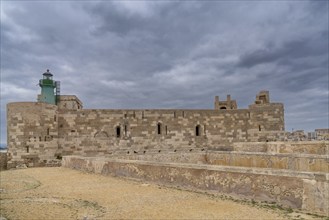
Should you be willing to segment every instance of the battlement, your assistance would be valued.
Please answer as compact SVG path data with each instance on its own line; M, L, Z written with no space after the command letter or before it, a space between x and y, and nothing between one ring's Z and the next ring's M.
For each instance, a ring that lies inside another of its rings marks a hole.
M219 101L219 96L216 96L215 99L215 110L228 110L237 109L237 105L236 100L231 100L231 96L229 95L227 95L227 100L225 101Z
M256 95L255 105L256 104L266 104L270 103L269 92L270 91L260 91L258 95Z

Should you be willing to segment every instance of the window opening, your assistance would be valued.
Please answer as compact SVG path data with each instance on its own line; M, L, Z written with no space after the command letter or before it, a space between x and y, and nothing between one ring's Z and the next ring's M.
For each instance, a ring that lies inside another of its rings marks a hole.
M263 101L264 104L266 100L266 96L262 95L258 97L260 98L259 99Z
M47 127L47 135L49 135L50 131L49 127L48 129Z
M196 136L200 136L200 125L197 125L195 131Z
M26 146L26 152L29 153L29 146Z
M157 132L160 136L161 132L161 123L158 123L157 126Z
M118 139L121 135L121 130L120 126L117 126L116 129L116 136Z
M168 130L166 125L165 128L166 136L168 134Z
M261 125L259 125L259 131L261 131Z
M124 126L125 136L127 136L127 125Z

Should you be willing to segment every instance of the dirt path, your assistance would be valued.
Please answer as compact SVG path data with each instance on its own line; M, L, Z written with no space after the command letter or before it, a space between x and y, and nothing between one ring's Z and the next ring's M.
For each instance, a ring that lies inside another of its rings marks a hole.
M85 173L64 168L29 168L31 169L13 170L0 172L0 194L1 198L0 209L1 216L10 219L120 219L231 219L285 219L289 217L281 210L273 210L229 200L223 200L218 197L197 193L190 192L134 181Z

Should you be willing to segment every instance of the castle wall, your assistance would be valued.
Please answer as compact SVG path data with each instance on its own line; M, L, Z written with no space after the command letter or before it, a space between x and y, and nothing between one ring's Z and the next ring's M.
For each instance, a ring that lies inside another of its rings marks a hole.
M247 135L245 129L241 128L247 126L247 111L236 111L233 115L232 113L216 112L212 110L83 110L81 111L67 111L60 114L60 136L65 149L70 146L74 145L78 147L90 147L92 144L96 149L103 150L113 150L121 148L134 149L166 148L195 147L218 146L228 144L234 141L244 141ZM196 133L197 126L199 126L198 137ZM119 136L116 129L120 129L120 134ZM107 147L103 148L104 143Z
M247 109L241 109L189 110L178 109L158 110L118 110L82 109L82 104L76 96L60 96L59 106L38 102L23 102L11 103L7 104L9 164L23 163L33 167L41 165L49 160L59 158L63 155L105 156L113 153L117 150L137 151L153 149L166 150L164 149L200 148L223 151L232 150L234 143L241 142L274 141L283 140L285 136L284 125L283 104L275 103L253 104Z
M37 102L19 102L15 103L11 103L7 104L7 128L8 136L7 134L8 157L8 168L14 167L18 164L24 163L28 166L39 166L44 164L47 160L55 158L58 150L58 127L57 123L58 117L57 110L57 106L45 103Z
M254 104L249 106L250 114L250 127L248 128L248 132L249 136L248 140L253 142L260 141L273 141L284 140L285 136L284 127L284 109L283 104L279 103L269 103L265 104Z
M125 149L139 151L143 149L168 149L191 148L205 148L217 150L228 150L232 149L232 144L236 142L257 141L263 139L268 140L284 138L277 135L284 134L283 110L283 106L279 104L269 104L263 110L260 106L254 109L228 110L59 110L59 146L64 155L68 155L75 154L88 156L105 155L117 149ZM262 125L262 130L257 129ZM271 135L276 137L271 139Z

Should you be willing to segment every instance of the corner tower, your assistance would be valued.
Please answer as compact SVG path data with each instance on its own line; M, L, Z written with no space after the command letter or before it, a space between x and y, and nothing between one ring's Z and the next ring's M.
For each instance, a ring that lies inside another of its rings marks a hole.
M59 94L59 82L53 81L53 76L49 71L49 69L47 69L47 72L43 73L43 79L40 79L39 81L39 85L41 88L41 93L38 98L38 102L42 102L55 105L57 104L57 98ZM54 90L56 87L56 95L54 91Z

